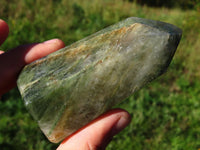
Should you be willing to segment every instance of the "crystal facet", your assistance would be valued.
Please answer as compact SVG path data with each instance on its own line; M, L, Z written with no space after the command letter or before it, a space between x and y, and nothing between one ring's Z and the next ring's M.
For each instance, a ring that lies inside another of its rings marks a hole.
M25 105L34 118L38 123L41 129L51 142L58 142L88 123L92 120L132 94L137 90L163 73L167 68L175 52L181 37L181 30L173 25L162 22L132 17L118 23L102 30L88 37L49 55L30 64L25 67L20 74L18 80L18 86L24 101Z

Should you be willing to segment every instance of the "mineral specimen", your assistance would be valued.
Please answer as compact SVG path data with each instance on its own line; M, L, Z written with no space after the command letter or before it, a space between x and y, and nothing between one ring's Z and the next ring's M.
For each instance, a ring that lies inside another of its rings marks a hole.
M51 142L58 142L74 132L81 127L85 125L98 116L132 94L137 90L163 73L169 65L177 47L181 37L181 30L173 25L161 22L132 17L102 30L88 37L32 63L26 66L22 71L18 79L18 86L24 101L25 105L34 118L38 123L41 129Z

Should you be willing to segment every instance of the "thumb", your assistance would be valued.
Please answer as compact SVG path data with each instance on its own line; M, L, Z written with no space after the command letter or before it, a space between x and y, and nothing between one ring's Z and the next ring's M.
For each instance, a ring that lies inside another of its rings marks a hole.
M64 140L60 145L57 150L101 150L105 149L108 144L112 139L112 137L118 133L127 126L130 122L131 118L128 112L124 110L120 109L114 109L101 116L92 122L75 133L69 137Z

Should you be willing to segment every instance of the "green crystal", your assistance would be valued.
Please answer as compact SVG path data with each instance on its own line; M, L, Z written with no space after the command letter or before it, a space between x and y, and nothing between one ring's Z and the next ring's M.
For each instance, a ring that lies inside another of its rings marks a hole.
M49 55L30 64L25 67L20 74L18 80L18 87L24 100L25 105L34 118L38 123L41 129L51 142L59 142L72 133L117 104L163 73L169 65L177 47L181 37L181 30L173 25L162 22L132 17L118 23L102 30L88 37Z

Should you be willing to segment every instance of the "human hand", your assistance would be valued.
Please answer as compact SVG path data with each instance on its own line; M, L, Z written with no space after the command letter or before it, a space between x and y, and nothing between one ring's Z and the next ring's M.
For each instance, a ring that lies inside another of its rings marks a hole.
M73 134L65 139L60 145L57 150L104 150L111 140L112 140L113 136L120 132L123 129L129 124L131 119L129 114L127 111L120 109L114 109L102 115L90 123Z
M127 111L120 109L114 109L102 115L84 127L65 139L60 145L57 150L100 150L105 149L107 145L112 139L112 137L126 127L129 123L131 119L129 114ZM23 45L13 49L5 53L2 51L0 51L0 95L4 94L14 87L16 84L17 77L23 67L26 65L57 50L64 47L64 43L58 39L54 39L41 43ZM4 21L0 19L0 46L4 42L8 35L9 31L8 25Z
M13 88L16 84L17 77L22 68L27 64L28 64L55 51L65 46L63 42L61 40L57 39L53 39L42 43L29 44L20 46L9 51L5 53L3 52L5 51L0 51L0 96L8 91ZM7 23L0 19L0 45L5 41L7 37L9 32L9 28L7 24Z

